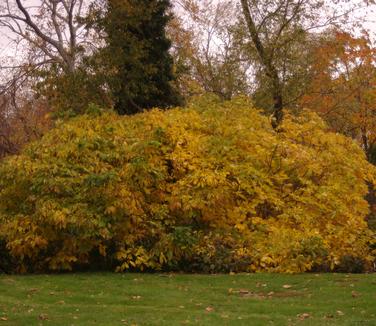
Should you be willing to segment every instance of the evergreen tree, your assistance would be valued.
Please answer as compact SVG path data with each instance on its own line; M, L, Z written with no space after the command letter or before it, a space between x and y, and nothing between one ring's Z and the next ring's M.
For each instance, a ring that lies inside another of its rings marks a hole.
M102 22L102 27L106 35L107 45L103 52L105 61L109 68L109 86L113 93L115 110L120 114L133 114L154 107L165 108L179 104L179 96L172 84L174 79L173 68L173 60L169 52L171 41L166 37L165 28L171 17L168 11L171 5L169 0L108 0L106 13Z

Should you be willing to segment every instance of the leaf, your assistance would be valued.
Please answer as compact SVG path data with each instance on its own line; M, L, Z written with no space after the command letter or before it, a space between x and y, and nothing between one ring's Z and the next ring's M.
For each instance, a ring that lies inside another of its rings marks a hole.
M298 314L297 316L300 320L304 320L310 318L311 316L311 314L307 313L300 313L302 314Z
M214 311L214 308L211 306L209 306L205 308L205 311L209 313Z
M47 314L40 314L38 317L39 320L49 320L49 319Z
M357 298L358 297L362 295L360 293L356 291L352 291L351 294L353 298Z

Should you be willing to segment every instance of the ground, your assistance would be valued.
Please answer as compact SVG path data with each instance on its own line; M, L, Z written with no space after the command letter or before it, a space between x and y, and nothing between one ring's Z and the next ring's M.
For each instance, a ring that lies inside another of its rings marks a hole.
M0 325L51 325L55 326L64 325L102 325L106 326L120 325L262 325L376 325L376 274L355 275L351 274L313 274L291 275L266 274L216 275L147 274L83 273L79 274L13 276L4 275L0 277Z

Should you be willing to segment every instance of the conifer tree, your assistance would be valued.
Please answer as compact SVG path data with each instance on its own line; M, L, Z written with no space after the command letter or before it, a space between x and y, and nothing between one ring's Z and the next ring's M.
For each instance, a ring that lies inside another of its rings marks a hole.
M106 14L103 20L102 27L106 35L107 46L104 50L104 59L109 68L109 86L113 94L115 110L121 114L133 114L154 107L165 108L179 104L179 96L172 84L174 79L173 68L173 60L169 52L171 41L166 37L165 28L170 19L169 9L171 5L169 0L108 0Z

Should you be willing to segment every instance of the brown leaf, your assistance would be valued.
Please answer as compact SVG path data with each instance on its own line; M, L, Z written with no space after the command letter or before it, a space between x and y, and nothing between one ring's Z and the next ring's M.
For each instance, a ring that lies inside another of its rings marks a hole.
M6 317L0 317L0 321L6 321L9 319Z
M39 320L48 320L49 319L47 314L40 314L38 317Z
M245 295L250 293L250 291L246 289L240 289L239 292L240 295Z
M37 288L30 288L28 291L27 297L28 296L29 298L31 294L32 295L39 291L39 289Z
M297 316L300 320L304 320L310 318L311 316L311 314L307 313L301 313L303 314L298 314Z
M292 285L286 284L282 286L285 290L286 289L292 288Z
M341 311L339 310L337 311L336 312L338 316L342 316L345 314Z
M213 312L214 310L214 308L210 306L209 306L205 308L205 311L208 312Z
M351 293L353 298L359 297L361 294L359 292L353 291Z

